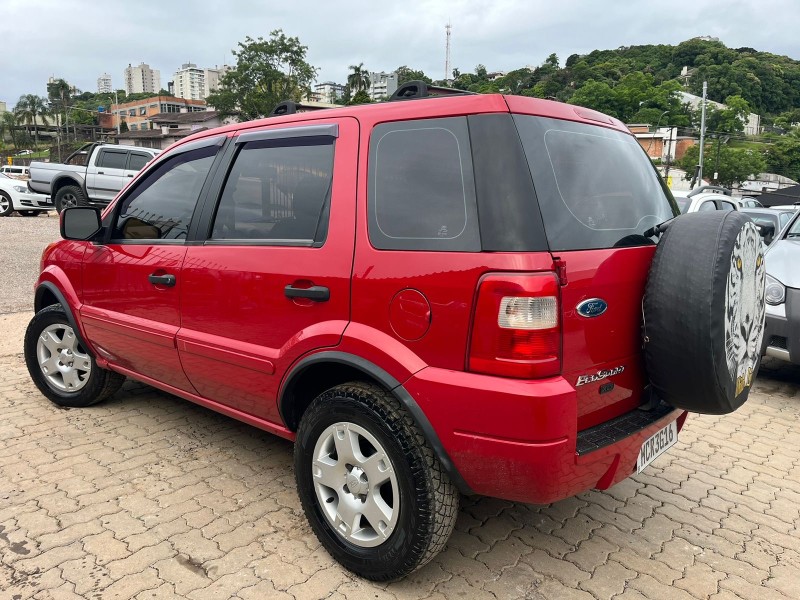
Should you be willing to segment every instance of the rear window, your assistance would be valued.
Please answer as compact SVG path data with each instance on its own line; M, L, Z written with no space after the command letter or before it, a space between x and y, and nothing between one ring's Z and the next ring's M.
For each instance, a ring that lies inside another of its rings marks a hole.
M670 200L669 193L642 149L632 136L615 130L568 121L520 115L514 116L530 168L549 245L552 251L606 248L653 243L642 235L648 229L673 217L678 212Z

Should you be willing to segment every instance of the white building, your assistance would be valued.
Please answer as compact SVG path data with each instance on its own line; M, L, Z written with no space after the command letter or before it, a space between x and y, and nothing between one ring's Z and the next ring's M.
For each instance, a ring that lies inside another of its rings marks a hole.
M367 91L372 100L380 100L388 98L398 88L398 77L396 72L389 73L381 72L369 72L370 85Z
M174 73L174 89L173 94L177 97L186 99L201 100L205 98L205 74L203 69L199 68L193 63L184 63L180 69Z
M747 117L744 126L744 133L748 135L758 135L761 131L760 115L751 112ZM677 92L683 103L687 103L695 110L699 109L702 103L702 97L684 92ZM712 106L719 110L723 110L727 108L724 104L706 99L707 106Z
M7 105L5 101L0 101L0 115L1 115L6 112L7 112Z
M315 84L313 88L315 97L321 102L333 103L343 97L345 92L345 86L331 81L327 81L319 84Z
M221 79L228 71L232 70L232 67L228 65L222 65L221 67L207 68L203 69L204 73L204 99L219 88Z
M143 93L151 93L158 92L161 88L160 70L151 69L149 65L142 63L138 67L133 67L130 63L124 72L124 78L126 94Z
M104 72L97 80L97 93L111 93L114 91L113 88L112 79L110 75Z

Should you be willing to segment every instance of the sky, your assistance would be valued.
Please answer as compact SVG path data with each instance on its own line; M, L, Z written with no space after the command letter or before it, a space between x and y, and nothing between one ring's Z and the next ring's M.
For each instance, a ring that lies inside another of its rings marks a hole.
M247 37L266 37L277 28L308 46L307 61L319 69L317 80L345 83L349 65L363 63L370 71L390 71L402 65L422 70L435 80L445 77L445 24L452 23L451 64L463 72L471 72L482 63L492 72L539 65L554 51L563 63L569 55L641 44L675 44L696 36L714 36L731 48L746 46L800 59L800 7L797 0L579 0L421 0L291 0L287 1L209 0L2 0L0 82L0 98L11 109L21 94L32 93L45 96L48 77L63 78L81 90L96 92L98 76L109 72L115 89L124 88L123 73L126 66L143 62L160 71L164 89L182 63L191 62L201 67L236 63L231 51Z

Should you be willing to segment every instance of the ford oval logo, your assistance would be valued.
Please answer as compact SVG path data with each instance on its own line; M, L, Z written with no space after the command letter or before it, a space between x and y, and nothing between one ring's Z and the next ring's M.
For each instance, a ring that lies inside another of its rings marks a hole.
M589 318L600 316L607 310L608 306L604 300L597 298L592 298L583 301L577 305L576 309L579 314L584 317Z

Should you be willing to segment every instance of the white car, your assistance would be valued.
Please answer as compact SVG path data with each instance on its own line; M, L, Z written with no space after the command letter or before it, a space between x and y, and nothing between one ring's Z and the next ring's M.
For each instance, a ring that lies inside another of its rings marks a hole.
M54 210L54 206L49 196L32 192L29 189L26 182L11 178L0 172L0 216L8 216L16 210L23 216L36 216L42 211Z
M709 192L702 192L685 197L674 196L682 214L698 212L718 210L727 211L736 211L741 210L736 200L731 197L721 193Z

